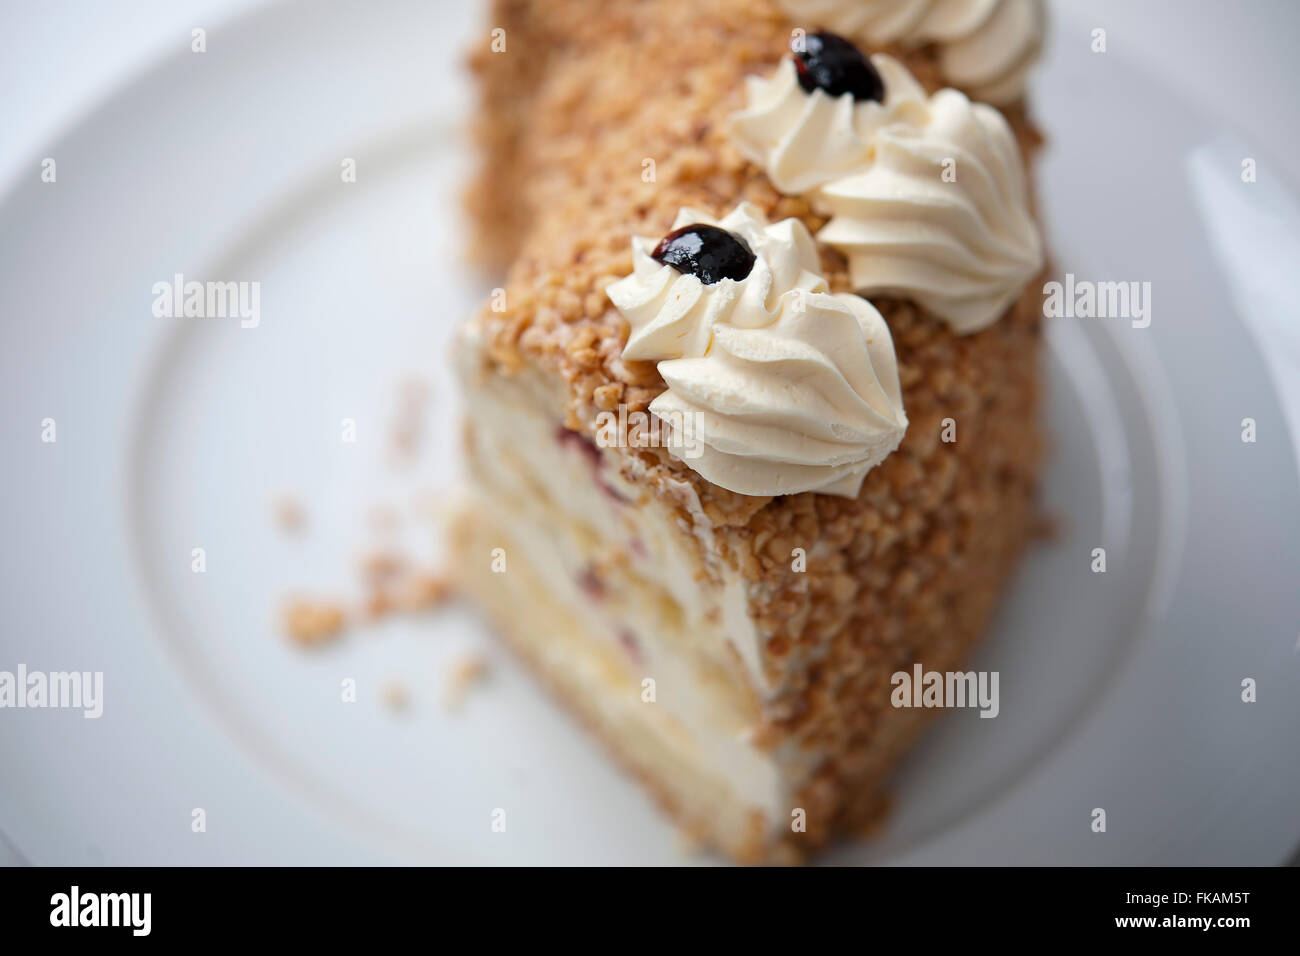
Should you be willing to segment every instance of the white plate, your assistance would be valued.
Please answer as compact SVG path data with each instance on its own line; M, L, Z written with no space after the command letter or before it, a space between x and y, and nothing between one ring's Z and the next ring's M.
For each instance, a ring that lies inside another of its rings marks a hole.
M462 610L389 621L319 653L300 653L281 637L274 617L285 590L346 588L371 504L389 501L414 516L421 488L442 495L455 482L455 399L443 352L450 333L488 287L460 264L456 199L469 164L460 123L470 94L459 51L486 33L452 2L275 5L211 33L207 54L180 53L113 97L45 153L58 159L58 182L20 181L2 201L3 390L6 461L2 668L104 671L105 716L29 710L0 713L0 830L33 862L680 862L670 827ZM1154 283L1154 321L1146 330L1115 320L1059 320L1050 327L1051 415L1057 445L1045 493L1063 533L1030 555L979 662L1002 673L999 718L957 713L938 724L898 777L897 808L880 840L837 848L830 861L924 863L1275 863L1300 836L1298 655L1300 516L1294 456L1259 353L1233 313L1183 171L1191 149L1217 133L1195 109L1114 53L1104 63L1058 43L1039 84L1038 108L1054 142L1039 181L1060 272ZM235 319L158 319L151 314L152 285L172 277L261 282L261 325L244 330ZM433 381L436 413L416 479L384 468L385 429L397 381L415 371ZM494 674L454 715L441 706L446 673L466 650L489 654ZM278 534L268 516L271 497L285 487L299 491L310 521L301 539ZM381 688L396 677L411 691L410 713L398 717L381 704ZM1108 573L1089 571L1092 547L1108 549ZM1257 419L1259 442L1240 442L1241 418ZM1090 832L1092 808L1107 809L1108 833ZM1259 681L1259 703L1240 702L1245 677ZM57 420L58 442L39 441L43 418ZM343 158L357 160L358 182L341 182ZM356 680L360 701L342 703L340 683ZM508 810L507 833L490 830L495 807ZM356 420L357 442L340 441L341 419ZM192 809L206 810L207 832L191 832ZM195 547L206 549L206 573L190 570Z

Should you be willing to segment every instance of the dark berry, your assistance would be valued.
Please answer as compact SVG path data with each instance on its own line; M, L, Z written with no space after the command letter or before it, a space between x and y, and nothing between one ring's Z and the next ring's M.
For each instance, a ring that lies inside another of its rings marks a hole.
M743 239L721 228L696 222L675 230L664 237L657 245L652 255L655 260L671 266L681 273L695 275L706 285L715 283L725 278L739 281L749 275L756 258Z
M849 92L856 101L869 101L883 102L885 94L883 80L871 62L848 40L830 32L818 32L806 36L803 51L795 53L795 64L800 85L808 94L819 88L834 98Z

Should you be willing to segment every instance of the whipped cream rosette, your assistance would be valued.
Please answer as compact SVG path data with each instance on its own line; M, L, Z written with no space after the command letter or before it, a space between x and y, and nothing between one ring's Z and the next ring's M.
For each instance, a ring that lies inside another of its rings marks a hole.
M846 255L855 289L863 295L890 294L909 297L947 321L959 333L978 331L997 320L1042 265L1042 246L1029 205L1029 192L1019 148L1008 122L994 107L972 102L958 90L944 89L927 98L905 67L885 54L869 60L884 81L885 103L857 102L848 93L833 101L821 90L806 91L796 83L782 105L770 88L786 88L787 60L769 82L751 85L748 108L735 115L733 137L739 150L761 159L778 189L797 180L817 211L831 219L816 237ZM862 113L864 123L834 126L807 121L809 116L832 107ZM827 147L826 130L837 138Z
M634 264L632 275L608 286L607 294L633 327L622 356L626 359L654 361L704 353L715 323L723 319L737 326L761 327L775 320L781 294L794 289L812 290L826 285L818 272L821 263L812 237L801 223L791 218L770 225L753 204L743 203L724 218L716 221L692 209L681 209L673 229L693 223L714 225L743 240L756 258L748 275L741 281L727 279L708 285L695 275L684 273L651 258L658 239L633 236Z
M732 115L730 122L732 140L745 157L765 168L774 185L785 194L806 193L829 181L859 169L871 156L875 131L925 106L926 92L897 60L881 54L870 59L883 81L886 93L884 103L857 99L848 94L834 97L819 88L809 93L800 86L793 59L784 59L772 77L747 77L747 108Z
M908 47L937 43L940 68L949 82L962 88L979 101L1005 106L1022 96L1026 77L1041 51L1045 22L1043 0L778 0L787 15L801 24L828 28L866 45L897 44Z
M855 497L865 474L897 447L907 426L891 334L877 310L858 296L828 294L811 236L797 219L768 224L756 208L744 203L719 222L688 208L681 211L675 229L695 223L717 226L743 239L755 256L748 276L707 284L651 257L655 240L634 239L634 272L607 288L608 296L632 326L623 357L656 361L668 388L651 403L649 411L663 421L689 430L696 449L689 457L674 442L669 450L709 481L741 494L772 495L812 491Z
M1004 117L989 105L972 103L959 91L948 89L931 96L923 123L899 123L879 130L875 138L875 156L861 171L826 184L814 204L832 217L817 237L846 255L854 287L864 294L895 294L911 298L947 321L959 333L975 332L997 321L1043 264L1041 241L1029 207L1028 190L1017 143ZM952 170L952 181L941 175L946 168Z

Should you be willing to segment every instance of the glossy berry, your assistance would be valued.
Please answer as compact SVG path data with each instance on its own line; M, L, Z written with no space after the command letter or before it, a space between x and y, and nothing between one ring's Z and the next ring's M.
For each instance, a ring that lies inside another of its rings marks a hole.
M726 278L738 281L749 275L756 257L742 238L721 228L697 222L675 230L664 237L658 244L651 255L655 260L671 266L681 273L695 275L707 286Z
M855 100L883 102L885 94L883 80L871 62L848 40L830 32L818 32L806 36L803 51L795 53L795 64L800 85L808 94L819 88L834 98L847 93L852 94Z

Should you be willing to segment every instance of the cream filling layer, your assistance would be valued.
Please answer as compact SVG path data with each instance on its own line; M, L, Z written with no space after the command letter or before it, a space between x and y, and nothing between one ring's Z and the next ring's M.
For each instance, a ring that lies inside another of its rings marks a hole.
M627 707L628 686L639 689L644 678L655 679L655 704L643 704L637 695L634 713L702 769L720 778L739 798L761 810L770 825L781 825L789 816L789 799L814 766L816 755L792 746L776 752L762 751L751 742L761 700L768 696L760 660L760 637L749 614L746 582L723 562L713 562L712 532L687 482L677 489L683 511L669 508L614 471L611 458L574 435L557 433L559 393L540 376L528 373L476 382L472 328L464 347L471 462L480 497L524 553L506 556L506 562L523 560L558 605L569 608L601 645L601 654L623 662L627 683L593 682L590 690L611 708Z

